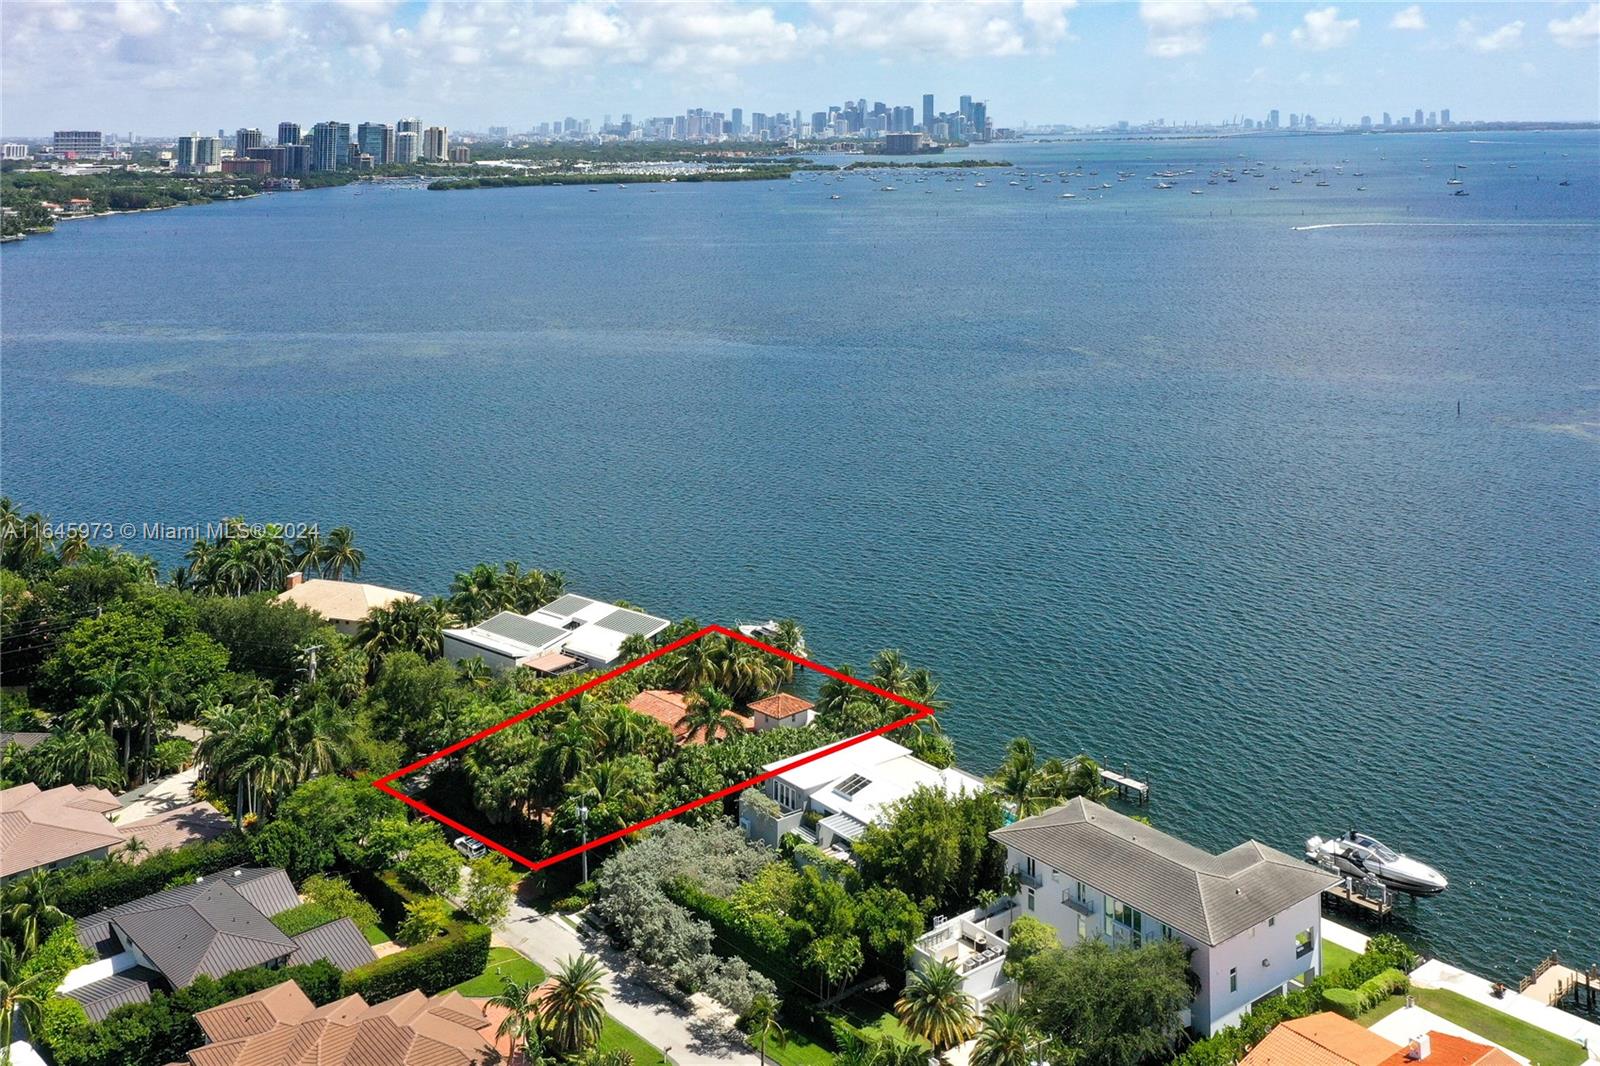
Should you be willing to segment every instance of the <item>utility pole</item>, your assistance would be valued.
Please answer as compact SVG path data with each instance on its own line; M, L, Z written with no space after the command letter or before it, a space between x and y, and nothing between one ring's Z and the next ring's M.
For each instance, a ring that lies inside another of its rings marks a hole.
M318 663L318 653L321 649L322 645L309 645L301 650L306 659L306 666L308 683L315 683Z
M587 806L580 803L578 810L582 831L584 849L581 853L583 881L586 885L589 880L587 850L587 816L589 812Z

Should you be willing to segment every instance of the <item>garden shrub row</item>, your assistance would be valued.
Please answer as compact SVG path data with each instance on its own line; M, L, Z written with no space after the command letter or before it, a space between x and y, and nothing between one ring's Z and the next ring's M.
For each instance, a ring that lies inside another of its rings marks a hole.
M214 840L154 854L138 863L130 863L115 859L80 862L63 870L53 892L54 904L69 915L81 917L132 901L195 878L234 866L252 864L253 858L247 837L238 833L230 833Z
M396 927L406 919L408 905L423 898L426 894L416 892L403 884L397 872L391 870L373 871L353 868L349 873L351 885L375 907L383 923L390 928Z
M490 932L487 927L473 922L453 920L442 936L351 970L344 975L342 989L345 995L359 994L371 1005L415 989L431 995L482 974L487 965L490 945Z
M339 916L317 902L306 902L279 913L271 918L272 923L286 936L293 937L335 921Z
M1354 1020L1394 994L1408 991L1409 981L1406 975L1396 968L1382 971L1354 988L1330 987L1322 989L1322 999L1325 1006L1347 1018Z
M783 987L809 985L812 979L796 965L797 946L802 940L801 926L790 920L786 929L769 922L754 921L738 911L726 900L708 893L688 878L679 877L669 881L662 887L669 898L709 924L722 943Z

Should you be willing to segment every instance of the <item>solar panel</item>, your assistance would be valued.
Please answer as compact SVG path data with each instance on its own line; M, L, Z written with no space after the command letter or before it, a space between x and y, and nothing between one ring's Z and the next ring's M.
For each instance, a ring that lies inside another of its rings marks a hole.
M598 602L590 598L574 594L566 594L540 609L556 616L566 617L576 613L586 607Z
M623 608L619 608L594 623L602 628L627 635L649 636L667 625L666 620Z
M853 797L871 783L868 779L859 774L853 774L838 785L835 789L839 794L848 798Z
M509 612L503 612L479 624L478 628L486 632L516 641L534 648L542 648L565 635L565 630Z

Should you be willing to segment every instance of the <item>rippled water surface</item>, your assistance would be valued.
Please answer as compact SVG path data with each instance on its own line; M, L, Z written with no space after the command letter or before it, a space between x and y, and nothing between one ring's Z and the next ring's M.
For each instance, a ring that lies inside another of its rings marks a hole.
M770 183L417 192L347 188L67 225L3 252L3 490L56 519L185 522L225 515L355 525L374 580L436 593L471 562L511 558L567 571L571 588L711 621L795 615L823 660L860 662L890 644L941 676L963 762L985 770L1017 732L1060 754L1083 750L1154 781L1156 824L1216 849L1252 835L1297 854L1304 837L1357 825L1445 869L1453 883L1445 897L1401 908L1406 929L1448 958L1512 979L1549 951L1600 959L1600 527L1596 521L1600 418L1600 151L1591 132L995 146L1031 173L903 173ZM1266 175L1207 185L1208 172L1258 161ZM1190 170L1167 192L1152 188L1155 169ZM171 564L182 546L143 545Z

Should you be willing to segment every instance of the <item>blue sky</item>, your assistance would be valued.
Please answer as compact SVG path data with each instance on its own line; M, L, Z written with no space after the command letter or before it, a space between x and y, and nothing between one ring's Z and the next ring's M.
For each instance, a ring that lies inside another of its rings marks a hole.
M334 118L355 122L415 115L456 128L526 125L551 118L672 114L687 108L812 111L853 97L910 105L931 90L944 110L963 92L987 101L998 124L1219 119L1277 109L1332 119L1450 107L1457 119L1600 119L1600 3L1274 3L1210 0L1192 2L1082 3L1024 0L977 3L874 3L834 0L805 3L413 3L378 1L193 3L182 0L7 0L0 26L0 132L20 136L68 126L154 134Z

